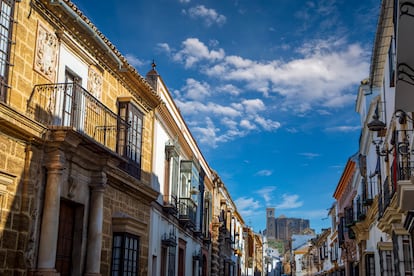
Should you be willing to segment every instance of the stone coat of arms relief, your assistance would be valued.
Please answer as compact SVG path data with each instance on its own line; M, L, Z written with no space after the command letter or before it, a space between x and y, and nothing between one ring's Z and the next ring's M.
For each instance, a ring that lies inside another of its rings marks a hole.
M45 77L52 82L55 81L57 63L57 59L58 47L59 45L57 36L52 32L49 31L39 23L37 33L37 39L36 43L34 68Z
M87 88L90 93L96 98L99 100L101 100L102 87L103 82L103 78L102 74L93 67L89 67L88 75L88 79Z

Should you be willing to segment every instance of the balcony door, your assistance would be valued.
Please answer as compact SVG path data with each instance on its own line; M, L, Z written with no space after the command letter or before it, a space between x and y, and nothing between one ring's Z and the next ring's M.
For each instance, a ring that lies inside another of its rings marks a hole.
M65 73L65 84L63 100L62 119L63 126L70 126L74 127L78 130L83 130L84 112L84 98L81 92L81 78L72 71L66 68Z

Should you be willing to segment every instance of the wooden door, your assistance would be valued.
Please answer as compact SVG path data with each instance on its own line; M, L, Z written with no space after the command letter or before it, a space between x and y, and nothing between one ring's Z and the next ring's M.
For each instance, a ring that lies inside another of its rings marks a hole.
M72 262L72 253L74 237L75 215L75 206L64 200L61 200L60 208L59 221L59 227L57 248L55 269L59 272L61 276L68 276L71 274Z
M185 262L185 252L183 248L179 248L179 253L178 270L178 276L185 276L185 266L184 268Z

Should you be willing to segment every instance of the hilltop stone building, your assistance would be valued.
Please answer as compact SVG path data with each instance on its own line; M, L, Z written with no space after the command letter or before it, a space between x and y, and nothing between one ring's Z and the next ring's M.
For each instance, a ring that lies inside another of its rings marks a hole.
M266 220L267 229L266 227L266 235L268 239L273 239L285 241L289 240L293 234L299 234L304 232L305 230L310 228L310 223L308 219L294 218L288 218L282 215L276 218L275 217L275 208L267 208L266 211L267 215Z

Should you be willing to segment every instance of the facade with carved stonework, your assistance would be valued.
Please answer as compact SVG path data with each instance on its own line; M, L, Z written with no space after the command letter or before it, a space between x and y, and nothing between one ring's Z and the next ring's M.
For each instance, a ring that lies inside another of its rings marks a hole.
M357 177L356 171L358 156L356 154L349 158L333 196L337 202L336 209L337 207L338 233L338 239L339 247L341 247L341 251L340 258L342 259L343 267L339 269L344 270L346 275L354 275L354 271L359 271L358 262L358 254L356 244L354 239L355 235L351 227L354 223L354 204L356 192L354 188L355 180Z
M70 0L44 0L24 1L0 0L3 21L1 46L0 77L0 275L179 275L252 275L253 269L262 270L260 237L247 227L219 176L209 167L161 78L153 68L144 79Z
M157 200L153 202L151 213L150 256L149 275L210 275L210 265L211 239L210 226L212 219L212 172L193 138L161 77L155 69L155 63L153 69L147 73L146 78L164 102L157 107L155 112L154 129L155 136L153 152L153 169L152 188L160 193Z
M2 1L1 17L7 24L2 25L1 48L6 50L1 57L0 130L0 194L1 214L0 275L23 275L29 273L33 275L107 275L129 271L137 275L146 275L148 270L148 257L151 204L159 195L151 186L153 126L154 109L162 102L154 90L82 13L69 1L54 1Z
M356 253L351 256L345 252L347 257L357 256L357 266L354 262L355 270L347 269L347 275L413 275L414 271L413 236L414 232L413 173L414 101L413 93L414 83L414 55L412 50L414 43L412 32L414 25L414 0L381 0L380 10L371 61L369 77L361 81L356 102L356 110L360 116L361 128L358 155L355 161L355 175L352 182L352 189L346 192L346 198L350 197L353 201L346 208L348 215L348 234L353 232L352 238L356 247ZM338 206L342 203L338 201Z
M213 212L211 244L211 275L230 276L255 275L255 269L262 271L263 246L261 240L261 236L253 232L251 228L246 226L243 219L237 210L236 206L223 182L216 172L213 172Z

